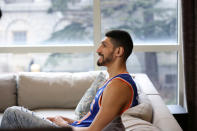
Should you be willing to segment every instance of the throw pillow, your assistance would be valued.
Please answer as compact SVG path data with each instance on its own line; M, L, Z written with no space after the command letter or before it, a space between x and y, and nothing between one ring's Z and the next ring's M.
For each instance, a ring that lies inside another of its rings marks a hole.
M141 92L138 96L138 100L139 104L134 107L131 108L124 112L121 117L126 130L139 131L143 130L146 131L150 130L157 131L158 129L151 124L152 120L152 117L153 109L150 101L145 93Z
M139 104L134 107L130 108L126 111L123 113L123 117L125 114L128 115L139 118L146 121L151 122L152 120L152 113L153 111L152 106L149 99L148 98L146 94L141 92L142 93L138 95L138 100Z
M99 74L91 85L90 88L87 89L87 90L80 101L79 102L75 110L76 119L79 120L88 113L90 109L90 105L94 98L99 87L103 85L103 84L106 80L106 74L102 72L99 73L101 74Z
M149 122L136 117L131 116L127 114L127 115L125 114L124 116L120 116L122 117L122 121L126 131L160 131L160 129L159 129L153 125L153 124Z
M125 131L125 128L122 122L121 116L119 116L117 117L108 124L102 131Z

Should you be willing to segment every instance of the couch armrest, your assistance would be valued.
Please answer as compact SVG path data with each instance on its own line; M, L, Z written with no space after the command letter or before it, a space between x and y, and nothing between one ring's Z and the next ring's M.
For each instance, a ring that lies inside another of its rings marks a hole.
M136 74L132 75L134 79L135 83L136 81L137 86L139 86L138 88L139 92L142 92L146 94L147 95L157 95L159 94L157 90L156 90L154 86L146 74Z
M170 112L160 96L158 95L148 95L148 97L150 100L153 107L153 125L154 125L159 128L163 131L182 131L182 130L175 118L173 116Z
M153 113L152 124L157 127L162 131L182 131L182 130L178 123L171 113L170 112L160 96L160 95L154 86L151 81L146 74L134 74L134 79L138 87L139 92L140 94L140 91L146 94L148 97L150 101L153 108Z

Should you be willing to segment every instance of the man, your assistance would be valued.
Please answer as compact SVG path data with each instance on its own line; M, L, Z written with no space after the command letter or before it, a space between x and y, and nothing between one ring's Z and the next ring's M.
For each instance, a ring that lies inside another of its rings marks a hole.
M109 74L109 78L102 88L100 87L91 105L90 110L81 120L77 121L72 120L68 118L60 116L46 118L50 121L44 120L37 120L37 122L33 122L22 124L18 122L20 126L18 127L27 127L33 123L35 123L35 126L38 126L37 123L43 123L39 125L46 125L62 127L67 126L71 126L74 131L100 131L116 117L122 114L127 109L137 105L137 89L135 84L133 80L129 74L126 67L126 61L132 52L133 47L133 43L131 37L127 32L120 30L113 30L105 34L106 38L102 41L97 51L99 58L97 62L98 66L106 66ZM9 120L15 123L16 117L14 120L9 114L17 110L7 108L9 109L5 111L1 126L5 128ZM31 113L29 110L23 109L24 110ZM25 117L25 119L33 119ZM18 113L15 113L15 116L17 116ZM17 128L17 125L12 126ZM21 118L20 122L23 120ZM19 121L19 118L16 119Z

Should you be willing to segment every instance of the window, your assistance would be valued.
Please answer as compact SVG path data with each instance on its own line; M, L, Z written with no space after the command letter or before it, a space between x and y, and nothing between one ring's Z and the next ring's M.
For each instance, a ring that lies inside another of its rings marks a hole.
M175 74L166 74L165 77L165 82L168 84L172 84L176 82L176 78L177 78Z
M66 45L71 44L69 45L80 44L86 44L93 45L93 2L90 0L86 0L83 2L80 0L69 1L65 0L36 0L32 3L26 3L25 0L16 0L17 4L10 4L4 3L4 8L2 8L3 16L1 20L2 28L3 33L0 42L0 44L10 43L11 37L10 32L14 32L14 36L16 35L17 43L19 38L21 38L25 33L22 34L22 32L15 33L16 30L24 30L28 31L28 36L26 42L32 45Z
M108 30L113 29L123 29L129 31L132 36L134 40L135 44L169 44L177 44L177 1L175 0L148 0L150 1L144 0L125 0L120 2L119 0L101 0L101 24L102 34Z
M92 51L89 53L30 53L20 54L4 53L0 54L1 61L0 62L0 71L1 73L12 72L38 72L36 71L43 72L76 72L89 71L94 70L93 55Z
M157 89L160 94L163 98L164 101L168 104L176 104L177 102L177 89L178 85L177 80L178 76L177 67L178 63L177 56L177 52L139 52L135 53L135 51L129 58L127 62L128 71L134 73L146 73L149 77L152 82ZM154 61L152 60L155 59Z
M146 73L149 77L167 104L182 104L183 100L182 96L183 90L183 80L182 49L180 33L181 31L179 4L177 0L126 0L122 1L116 0L35 0L27 0L32 2L26 2L22 0L15 0L16 4L10 4L11 0L3 0L4 5L2 9L3 15L0 25L2 27L0 30L0 65L1 67L0 72L36 71L68 71L72 72L79 71L85 71L103 69L96 66L97 56L95 51L105 32L112 29L123 29L128 31L133 38L134 44L134 53L128 60L127 65L130 73Z

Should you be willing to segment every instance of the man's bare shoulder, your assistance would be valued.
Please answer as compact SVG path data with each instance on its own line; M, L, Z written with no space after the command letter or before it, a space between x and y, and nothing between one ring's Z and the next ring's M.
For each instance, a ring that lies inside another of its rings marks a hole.
M116 78L111 81L110 82L107 86L109 88L113 88L115 90L129 90L131 86L131 84L130 84L124 80L122 79Z
M129 97L130 99L131 95L131 89L129 85L123 81L119 79L113 79L107 86L107 87L104 92L104 95L108 95L107 96L111 98L109 99L120 99L118 100L122 99L127 101Z

